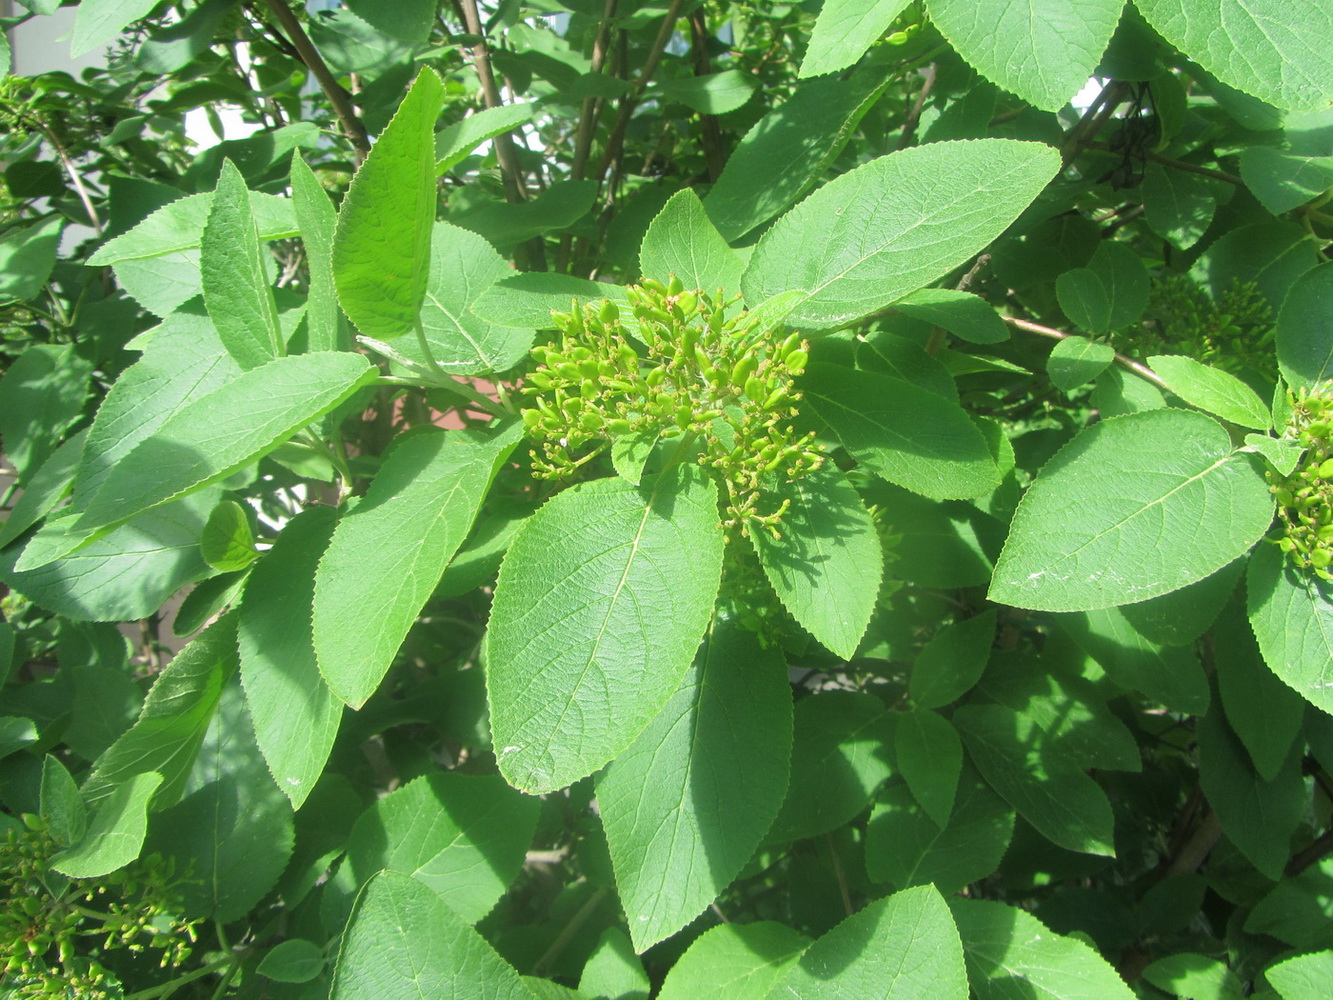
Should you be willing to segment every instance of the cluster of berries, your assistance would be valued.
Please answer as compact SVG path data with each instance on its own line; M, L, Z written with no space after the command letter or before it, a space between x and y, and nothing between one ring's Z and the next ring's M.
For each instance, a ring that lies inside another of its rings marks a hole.
M1296 437L1306 450L1301 460L1289 476L1282 476L1271 469L1267 473L1271 491L1277 500L1279 517L1285 528L1285 535L1277 542L1293 564L1326 580L1333 581L1333 435L1333 380L1309 390L1302 389L1292 395L1292 416L1287 434Z

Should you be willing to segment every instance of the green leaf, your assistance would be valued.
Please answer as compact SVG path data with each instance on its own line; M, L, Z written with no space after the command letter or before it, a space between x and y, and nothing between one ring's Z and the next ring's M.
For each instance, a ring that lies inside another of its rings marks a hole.
M722 115L739 108L748 102L758 87L756 78L739 70L726 70L721 72L696 76L684 76L661 81L660 86L665 96L705 115Z
M382 869L408 874L435 892L452 910L472 925L491 910L521 869L536 828L540 803L511 789L498 776L435 773L416 779L376 801L356 822L347 845L348 860L358 885Z
M487 140L518 127L531 119L534 112L534 104L506 104L477 111L461 121L440 130L435 136L436 173L444 173L462 161L479 145Z
M884 75L869 74L846 81L831 77L802 83L787 101L765 114L740 141L704 202L709 215L725 240L734 242L797 201L813 185L845 147L858 123L888 85Z
M528 520L510 546L496 586L487 641L487 681L493 739L500 769L510 783L528 792L553 791L594 772L630 745L667 701L690 665L708 622L720 580L723 542L717 523L717 486L697 469L678 466L635 487L618 477L579 484L553 498Z
M300 230L309 272L309 290L306 304L307 346L310 352L340 350L343 345L342 321L334 283L332 264L332 250L337 221L337 215L329 196L298 152L293 151L290 176L293 207Z
M1261 434L1250 433L1245 435L1245 444L1259 453L1278 474L1284 477L1291 475L1306 450L1297 439L1277 438Z
M1054 176L1060 163L1055 150L1041 144L1000 139L931 143L875 159L834 179L780 219L758 243L742 282L747 301L759 301L779 292L799 289L811 294L790 316L791 325L812 329L834 329L876 312L961 265L999 236Z
M249 516L244 508L234 500L223 500L214 507L205 525L200 541L201 553L210 566L221 572L231 572L242 569L251 564L258 556Z
M1254 904L1243 925L1246 933L1268 935L1302 951L1333 948L1333 936L1330 932L1330 921L1333 917L1333 863L1326 857L1294 877L1284 877ZM1269 886L1266 880L1258 891Z
M67 846L81 842L87 829L87 810L75 781L63 764L55 757L49 754L43 758L40 791L40 814L47 824L47 828L57 843Z
M1244 427L1266 430L1272 425L1268 408L1251 388L1235 376L1185 356L1173 355L1150 356L1146 361L1168 385L1170 390L1186 402L1218 417Z
M91 365L75 353L74 345L32 344L12 361L0 381L0 433L8 459L18 471L20 483L26 481L57 448L66 429L78 418L88 391Z
M584 966L579 983L579 993L601 1000L647 1000L651 987L648 977L626 934L619 927L610 927L603 932L594 951Z
M0 757L4 757L36 742L41 738L37 728L31 719L14 716L0 716Z
M1247 572L1248 614L1265 662L1277 676L1309 702L1325 712L1333 714L1333 586L1290 565L1276 545L1261 545L1251 556Z
M856 371L827 363L811 363L798 384L804 396L837 435L849 452L875 474L915 492L936 498L974 497L989 492L999 484L998 470L980 431L959 405L905 381L876 373Z
M915 709L904 712L897 726L895 737L895 754L899 769L916 799L941 829L948 825L956 793L963 760L962 745L957 732L947 719L927 709Z
M1214 298L1218 299L1236 282L1255 282L1261 294L1275 311L1279 309L1298 280L1321 261L1313 243L1301 225L1288 221L1271 221L1233 228L1206 249L1189 273L1198 280L1206 283Z
M322 675L333 693L353 708L360 708L377 688L449 562L467 535L496 470L521 437L521 425L516 423L492 435L463 431L446 432L430 430L403 439L388 456L362 504L341 520L319 565L315 581L313 615L314 643ZM362 627L348 630L349 621L361 621Z
M979 1000L1000 1000L1020 996L1034 1000L1133 1000L1134 995L1113 968L1082 940L1052 933L1040 921L1020 909L996 902L955 898L948 902L964 946L969 980Z
M624 287L550 272L529 272L512 276L487 288L470 308L474 315L498 325L528 329L555 329L551 314L553 310L568 313L571 308L571 300L587 302L608 298L618 303L628 303Z
M176 802L182 795L200 747L215 714L224 689L237 667L235 616L228 616L217 622L178 653L158 675L145 700L137 722L102 755L82 787L82 794L89 805L99 802L135 775L157 770L164 780L156 803L162 808Z
M979 296L970 293L941 288L923 288L911 293L894 304L895 309L913 318L939 326L966 341L979 344L999 343L1010 339L1010 330L991 305Z
M110 42L130 24L150 13L160 0L82 0L77 11L70 44L70 56L76 59L96 48Z
M618 436L612 441L611 458L613 467L618 475L634 486L640 485L645 465L659 439L659 433L654 430L640 430Z
M1279 215L1319 198L1333 186L1333 156L1315 156L1301 155L1266 146L1252 146L1242 150L1240 161L1241 176L1260 203L1274 215Z
M1116 352L1111 346L1076 336L1069 336L1057 342L1047 359L1047 370L1054 385L1063 391L1068 392L1097 378L1113 361ZM1068 272L1064 277L1075 272Z
M954 712L953 721L968 748L970 758L988 782L1043 836L1067 850L1115 857L1111 804L1102 789L1057 747L1051 746L1030 718L1003 706L968 704Z
M30 300L38 298L56 263L60 235L66 219L57 215L28 226L12 228L0 237L0 300Z
M810 943L810 939L783 924L772 921L758 921L747 924L731 923L715 926L696 938L668 972L656 1000L694 1000L714 993L732 1000L764 1000L773 984L783 975Z
M1130 326L1141 317L1148 303L1150 288L1149 274L1139 256L1124 243L1102 242L1086 267L1066 271L1057 278L1056 291L1060 306L1076 325L1090 332L1104 334Z
M900 889L933 883L941 893L952 894L996 871L1013 835L1015 811L982 781L971 766L964 763L948 824L942 827L929 817L905 783L893 785L881 791L867 826L865 845L867 875L874 881L890 883Z
M86 429L71 436L53 452L33 473L19 497L13 504L8 517L0 526L0 549L8 545L54 509L68 493L78 466L81 462L88 433ZM4 675L0 674L0 684Z
M104 243L87 261L88 266L106 266L128 261L161 258L200 248L204 229L210 214L215 193L211 191L176 199L153 212L128 231ZM249 199L260 239L266 241L299 235L292 202L287 199L251 191ZM194 266L197 272L197 255Z
M985 670L995 638L996 614L993 610L941 628L926 644L914 662L909 682L912 699L919 708L939 708L957 700L975 685Z
M229 678L195 756L182 800L157 816L148 845L175 860L179 872L192 866L196 876L179 887L187 915L229 923L241 919L271 891L292 856L294 832L291 804L271 779L256 743L240 686Z
M232 161L226 159L223 164L207 222L202 233L200 264L205 304L225 347L243 369L256 368L285 353L272 289L265 266L266 251L259 241L244 179Z
M597 798L616 875L617 893L627 916L636 951L642 951L687 925L730 884L753 854L776 815L786 793L792 741L792 703L783 660L774 650L761 648L752 633L733 623L715 622L683 682L634 743L619 755L596 781ZM746 776L743 783L730 782L716 765L725 760L727 772Z
M202 398L194 397L109 471L100 490L89 501L78 524L86 529L118 524L138 513L230 476L278 446L295 431L328 412L376 377L377 371L359 353L325 352L276 359L242 374Z
M311 981L321 974L327 964L323 949L311 941L300 938L290 938L268 950L256 969L257 973L277 982L292 983L303 983Z
M1187 249L1197 244L1211 224L1218 202L1213 186L1208 179L1178 169L1150 163L1145 170L1142 191L1145 220L1152 231L1179 249Z
M1196 733L1199 749L1199 780L1201 788L1219 819L1226 837L1267 877L1274 880L1281 879L1290 853L1289 843L1303 819L1309 798L1301 773L1302 743L1291 745L1278 773L1272 780L1266 780L1255 771L1247 754L1220 712L1210 712L1196 720Z
M816 21L798 74L801 79L838 71L853 65L878 40L907 5L908 0L827 0Z
M438 0L397 0L393 3L388 4L375 0L348 0L347 8L365 20L370 26L391 37L403 41L420 44L427 42L434 27Z
M326 685L318 669L312 635L311 618L316 568L336 525L336 511L322 506L301 513L287 524L246 581L238 615L238 644L241 676L257 742L277 786L288 796L294 809L299 809L323 771L339 727L343 706Z
M1295 282L1281 307L1275 330L1277 357L1282 377L1292 388L1311 388L1322 381L1333 378L1333 340L1327 336L1328 325L1333 322L1333 262L1314 267Z
M908 337L884 332L874 332L861 341L856 350L857 367L863 370L882 373L931 391L955 403L959 401L958 389L953 377L945 365Z
M782 482L764 493L773 506L790 503L782 517L779 537L759 525L751 526L750 534L766 576L780 600L797 622L842 659L850 659L861 641L875 606L883 571L883 557L875 525L855 489L832 463L791 482Z
M159 27L142 43L135 54L134 60L137 67L154 76L165 76L176 73L183 69L194 59L209 48L224 17L234 5L233 0L203 0L177 22Z
M874 791L890 774L891 762L886 759L886 748L892 744L892 718L885 713L883 703L869 694L845 691L826 691L799 701L795 708L791 779L786 798L767 838L769 844L808 838L836 829L865 809Z
M410 876L388 870L374 875L359 894L343 935L329 1000L423 1000L532 1000L515 970L496 953L490 944L428 888Z
M988 79L1044 111L1057 112L1075 96L1093 74L1117 26L1124 0L1037 0L1020 6L1000 0L929 0L930 20L964 59Z
M1183 952L1161 958L1148 965L1143 971L1143 976L1148 982L1170 994L1202 1000L1242 1000L1244 993L1241 981L1223 962L1196 953Z
M341 206L333 248L333 272L339 300L344 310L364 335L382 338L396 337L413 331L427 290L432 235L437 201L433 127L443 105L444 87L436 71L423 67L405 99L355 175Z
M1289 957L1271 966L1264 971L1264 976L1272 986L1278 990L1284 1000L1319 1000L1333 977L1333 951L1323 951L1318 953Z
M1018 507L990 589L989 599L1012 606L1054 611L1088 610L1136 602L1175 590L1211 574L1249 549L1268 530L1274 507L1265 482L1248 456L1234 451L1226 431L1211 418L1189 411L1151 410L1102 421L1081 432L1046 464Z
M1153 599L1122 607L1118 610L1137 632L1151 642L1166 645L1188 645L1198 638L1213 624L1233 591L1244 568L1244 560L1236 560L1224 568L1196 583Z
M640 267L644 276L665 282L674 274L686 288L714 292L720 288L729 295L739 291L744 264L742 258L728 246L707 215L702 203L692 189L685 189L673 195L649 226L640 250Z
M1333 98L1333 12L1323 7L1292 6L1280 0L1219 0L1202 7L1184 0L1136 0L1136 5L1153 28L1185 54L1226 84L1285 110L1322 111Z
M557 231L573 226L588 214L596 198L597 186L593 180L564 180L555 182L529 201L514 204L498 201L482 202L481 207L451 215L451 221L484 237L497 249L506 254L519 244L548 232Z
M1097 380L1088 403L1100 410L1103 419L1149 409L1160 409L1167 405L1162 393L1151 383L1116 366L1109 366Z
M969 993L961 943L948 907L940 894L933 886L922 886L902 891L872 903L846 919L810 946L782 980L773 986L768 996L774 999L790 997L815 1000L853 997L889 1000L922 1000L928 996L942 1000L967 1000Z
M86 834L79 842L51 857L49 867L73 878L99 878L127 865L138 857L147 831L147 811L149 802L163 781L162 775L151 771L130 776L103 798L93 814Z

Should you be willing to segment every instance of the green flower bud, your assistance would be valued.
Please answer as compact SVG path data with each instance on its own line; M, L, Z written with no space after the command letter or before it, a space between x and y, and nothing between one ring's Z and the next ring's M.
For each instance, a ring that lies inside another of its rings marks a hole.
M1327 480L1333 477L1333 457L1330 457L1321 463L1318 469L1318 474L1319 478Z

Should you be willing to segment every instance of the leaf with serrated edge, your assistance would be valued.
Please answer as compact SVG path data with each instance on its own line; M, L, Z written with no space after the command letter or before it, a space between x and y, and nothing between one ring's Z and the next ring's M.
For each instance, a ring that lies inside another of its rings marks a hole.
M1291 566L1276 545L1264 544L1251 555L1247 572L1248 614L1265 662L1281 680L1322 711L1333 714L1333 585Z
M770 988L809 945L810 938L776 921L758 921L747 924L732 923L715 926L696 938L668 972L657 1000L694 1000L712 994L734 1000L764 1000Z
M729 247L708 217L697 194L689 188L674 194L649 225L640 250L640 266L644 276L665 282L674 274L687 289L700 289L713 294L720 288L729 295L739 291L744 264L742 258Z
M878 40L907 5L907 0L828 0L821 9L813 28L807 50L800 67L799 77L806 78L839 71L852 65Z
M149 801L162 783L162 775L150 771L133 775L117 786L102 800L92 816L86 834L80 842L52 857L49 862L52 869L74 878L99 878L125 866L138 857L147 831L147 812Z
M334 286L331 257L337 215L329 196L298 152L294 150L291 168L292 204L298 221L309 270L309 288L306 306L307 342L309 351L332 351L340 348L341 315Z
M720 581L723 543L718 521L716 485L696 467L678 466L635 487L620 478L582 483L558 495L528 519L508 550L497 582L487 641L487 683L493 738L500 769L510 783L528 792L553 791L594 772L630 745L667 701L692 661L710 617Z
M1147 357L1147 364L1162 377L1172 392L1191 405L1243 427L1265 430L1272 426L1268 408L1251 388L1235 376L1185 356L1165 355Z

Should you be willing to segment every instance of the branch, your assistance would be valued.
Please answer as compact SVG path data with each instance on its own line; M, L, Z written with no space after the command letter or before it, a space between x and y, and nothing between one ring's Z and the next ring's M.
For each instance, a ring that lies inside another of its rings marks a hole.
M598 99L590 97L583 100L576 134L571 176L575 181L584 179L588 157L603 103ZM604 66L610 40L611 22L616 10L617 0L605 0L603 14L593 46L590 71L599 74Z
M1162 877L1166 878L1195 872L1203 862L1222 835L1222 825L1215 811L1210 810L1203 820L1179 851L1171 860Z
M937 75L937 65L932 63L922 71L923 83L906 118L898 144L898 149L903 149L910 145L913 138L926 101L936 81Z
M1019 329L1055 340L1065 340L1075 335L1015 317L1003 316L999 317L1005 322ZM1165 391L1171 391L1166 382L1145 365L1119 353L1115 353L1114 360L1126 368Z
M496 83L488 48L479 15L476 0L455 0L457 10L462 19L466 32L479 38L469 51L482 88L484 102L488 110L502 105L503 101ZM493 142L499 164L507 202L520 203L527 200L516 150L511 136L506 132L496 136Z
M1333 830L1325 830L1316 840L1293 856L1285 867L1284 872L1285 877L1295 877L1333 851Z
M287 35L303 62L319 83L321 88L330 101L346 135L355 148L357 161L363 160L370 150L370 141L364 125L350 103L347 93L337 81L305 32L300 23L284 0L264 0L266 5Z

